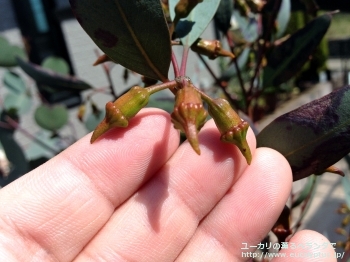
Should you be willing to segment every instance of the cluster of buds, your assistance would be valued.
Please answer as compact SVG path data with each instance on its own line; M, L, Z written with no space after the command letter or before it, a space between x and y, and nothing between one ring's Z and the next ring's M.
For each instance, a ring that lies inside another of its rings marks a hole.
M200 154L198 135L199 131L203 126L209 113L214 120L221 134L221 141L236 145L246 159L247 163L250 164L252 158L250 149L246 139L247 130L249 126L248 123L241 119L231 106L227 100L221 98L217 99L212 99L196 88L188 77L177 77L175 82L176 90L174 110L171 116L174 127L185 133L189 142L196 153ZM136 115L143 107L147 105L150 95L172 85L166 84L144 88L137 86L133 87L126 93L114 102L108 102L106 105L106 114L104 119L96 128L91 138L91 144L113 127L127 127L130 119ZM208 112L204 109L203 100L208 104Z

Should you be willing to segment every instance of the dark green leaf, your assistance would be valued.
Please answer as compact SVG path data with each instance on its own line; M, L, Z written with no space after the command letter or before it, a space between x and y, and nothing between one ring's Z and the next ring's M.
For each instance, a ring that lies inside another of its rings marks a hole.
M52 71L47 69L43 69L43 68L37 65L25 61L21 59L18 59L18 64L23 70L25 72L31 77L39 83L39 84L46 85L52 88L62 90L77 91L81 91L86 90L92 88L89 84L83 81L71 76L65 76L57 74Z
M51 57L47 57L42 63L41 66L46 69L52 70L54 72L64 75L68 75L69 73L69 66L67 62L62 58L53 56L49 56Z
M12 91L17 94L23 93L26 89L26 87L25 83L21 77L16 73L11 71L6 71L4 75L3 80L4 85Z
M294 181L298 180L313 174L321 174L324 170L338 161L343 157L350 152L350 86L347 86L319 99L311 102L278 118L261 131L257 137L257 143L258 147L269 147L275 149L285 156L292 168Z
M233 10L233 1L231 0L221 0L217 10L214 17L215 26L223 33L226 34L228 30L231 26L231 18Z
M4 103L4 107L6 110L15 109L19 115L24 114L28 112L32 104L32 100L30 96L26 93L24 92L19 94L13 93L9 93L5 96Z
M28 172L28 164L26 158L22 149L15 140L13 136L13 130L5 129L7 128L0 127L0 142L7 158L9 162L10 162L12 166L12 170L11 170L9 175L8 180L2 181L4 180L0 180L1 186L5 186L9 182L18 177ZM4 110L1 115L1 120L6 122L6 113Z
M263 87L276 86L284 82L285 82L298 73L305 62L307 62L315 49L319 44L327 31L330 25L332 17L331 14L325 14L316 18L310 22L303 28L299 30L288 39L272 49L271 53L267 57L267 65L264 69L263 78Z
M180 20L177 25L176 30L176 34L182 41L183 45L190 46L199 38L212 19L215 14L218 7L220 3L220 0L205 0L197 5L191 12L188 17ZM179 0L169 0L169 8L171 17L174 21L175 15L175 11L174 9Z
M67 123L68 119L68 113L67 109L63 106L62 105L58 105L50 107L46 105L40 105L36 110L34 116L36 121L39 126L47 130L54 131L56 131L61 128Z
M114 61L131 70L146 76L166 82L171 59L171 45L169 32L160 1L158 0L139 1L121 0L117 1L113 0L98 1L92 0L70 0L73 11L77 19L83 28L101 49L106 54Z

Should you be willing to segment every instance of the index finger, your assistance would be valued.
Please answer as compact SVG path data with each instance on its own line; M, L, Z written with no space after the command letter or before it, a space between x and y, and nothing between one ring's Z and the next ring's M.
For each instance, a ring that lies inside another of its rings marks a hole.
M90 136L86 136L69 148L45 164L4 188L0 192L0 248L0 256L5 262L14 260L23 261L29 258L36 261L71 261L108 220L116 207L122 203L130 196L158 170L170 157L179 145L179 133L173 128L168 114L162 111L153 109L147 109L141 111L130 123L129 129L115 129L109 132L99 141L90 146L89 142Z

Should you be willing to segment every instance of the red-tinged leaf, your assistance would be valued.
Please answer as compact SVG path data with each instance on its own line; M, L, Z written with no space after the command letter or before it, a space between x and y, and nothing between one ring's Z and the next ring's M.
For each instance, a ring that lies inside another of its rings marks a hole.
M77 91L81 91L93 88L87 83L74 77L58 74L49 69L45 69L37 65L23 60L17 57L18 64L22 69L25 72L31 77L38 83L49 86L49 87L61 90Z
M70 0L71 6L76 17L83 28L92 39L103 52L114 61L131 70L146 76L166 82L171 59L171 44L169 32L160 1L158 0L143 0L139 1L121 0L116 1L112 0L99 1L93 0Z
M257 137L257 141L258 147L269 147L275 149L285 156L292 168L294 181L304 178L312 174L321 174L328 168L350 152L350 86L347 86L319 99L311 102L278 118L261 131Z

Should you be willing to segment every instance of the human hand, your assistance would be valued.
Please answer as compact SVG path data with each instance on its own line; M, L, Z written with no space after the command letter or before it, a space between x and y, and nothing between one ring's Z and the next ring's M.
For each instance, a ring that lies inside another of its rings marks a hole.
M249 167L237 147L219 142L219 133L211 120L200 131L201 156L197 155L186 141L179 147L179 134L172 126L168 114L156 109L143 109L130 123L129 129L113 129L91 146L89 134L66 150L43 165L0 190L0 261L181 261L245 261L242 252L253 252L254 248L242 250L244 242L249 246L257 245L271 229L283 208L290 193L292 182L291 170L287 162L279 153L267 148L255 149L255 138L250 130L247 137L254 159ZM296 243L323 243L328 240L317 232L306 231L295 234L290 241ZM336 259L303 259L289 260L285 257L282 261L336 261ZM330 247L322 252L333 254L334 250Z

